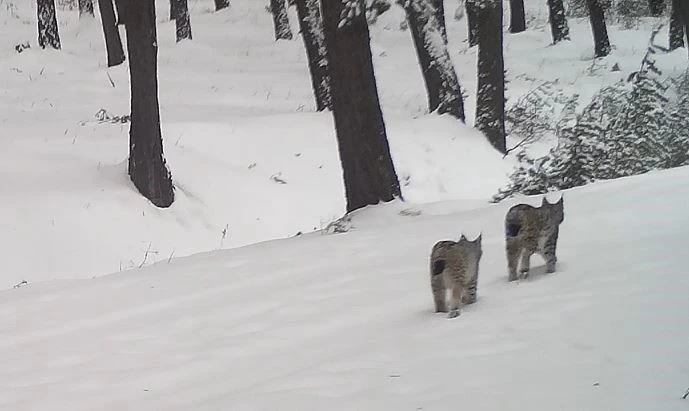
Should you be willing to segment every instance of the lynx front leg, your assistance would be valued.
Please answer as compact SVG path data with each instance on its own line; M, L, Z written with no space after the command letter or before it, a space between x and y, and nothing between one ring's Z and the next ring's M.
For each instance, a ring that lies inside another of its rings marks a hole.
M528 249L524 249L522 252L521 257L520 278L523 279L529 278L528 277L530 269L530 262L531 256L534 252L532 250Z
M453 285L451 292L450 304L447 318L457 318L460 314L460 310L462 302L464 298L464 288L460 285Z
M556 265L557 261L556 253L557 237L557 231L547 239L544 245L543 250L543 256L546 262L546 273L551 273L555 272Z
M521 246L516 238L506 238L506 254L508 266L508 281L514 281L518 279L517 268L518 270L519 257L521 250Z

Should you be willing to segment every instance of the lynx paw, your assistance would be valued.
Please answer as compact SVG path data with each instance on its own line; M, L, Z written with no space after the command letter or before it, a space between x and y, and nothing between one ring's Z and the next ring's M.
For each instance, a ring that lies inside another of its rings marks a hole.
M458 317L460 315L460 311L458 310L453 310L448 313L447 318L450 319Z

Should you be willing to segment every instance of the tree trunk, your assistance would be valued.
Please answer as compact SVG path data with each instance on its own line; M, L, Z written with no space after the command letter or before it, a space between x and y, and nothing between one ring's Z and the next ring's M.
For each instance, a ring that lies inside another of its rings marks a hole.
M175 0L169 0L169 19L172 20L170 21L175 20L176 16L175 6L176 6ZM130 1L128 0L123 0L126 1Z
M157 70L157 39L154 0L125 0L124 20L126 28L130 74L131 98L131 111L129 175L133 183L140 193L158 207L168 207L174 202L174 194L171 176L164 158L159 112ZM136 7L130 11L130 1L136 1Z
M444 1L442 0L431 0L430 3L433 8L434 8L435 12L435 16L439 26L440 33L442 37L444 44L447 45L448 41L445 16Z
M94 18L94 11L93 0L79 0L78 2L79 14L79 18L86 16Z
M648 0L649 12L650 10L651 15L656 17L661 16L663 12L665 7L664 0Z
M477 41L478 23L477 19L478 7L478 0L466 0L465 6L466 10L468 33L468 38L469 46L472 47L478 44Z
M679 7L679 2L683 0L672 0L672 5L670 21L669 34L669 46L670 50L674 50L681 47L684 47L684 26L681 17Z
M37 0L38 42L41 48L51 47L55 49L61 49L61 45L56 17L55 3L54 0Z
M192 40L192 35L190 19L187 0L172 0L174 5L174 17L176 25L176 43L186 39Z
M685 0L679 0L676 2L678 14L682 23L684 31L686 44L689 44L689 3ZM689 51L689 46L688 49Z
M517 33L525 31L526 27L525 16L524 0L510 0L510 33Z
M609 41L605 19L604 12L599 0L586 0L589 12L590 21L592 28L595 47L595 57L602 57L606 56L610 53L611 49Z
M551 32L554 44L564 40L570 40L568 23L565 14L565 10L563 0L548 0L549 18L551 28Z
M317 111L321 111L332 108L331 103L330 78L328 70L328 60L319 2L318 0L296 0L296 7L298 15L300 28L306 51L315 99L316 101Z
M275 37L276 41L282 39L287 40L291 40L293 37L290 27L287 11L285 4L285 0L271 0L271 11L273 19L275 32ZM336 1L334 0L324 0L327 1Z
M491 144L502 153L506 153L504 114L505 100L503 46L502 19L502 0L485 0L478 13L478 77L475 127L484 133Z
M116 23L116 19L112 0L99 0L99 8L101 16L102 24L106 45L108 67L116 66L124 62L125 58L119 31Z
M215 0L215 10L218 11L229 7L230 3L230 1L228 0Z
M367 206L389 201L401 196L400 186L390 153L383 117L380 107L371 54L369 32L363 8L359 9L355 3L353 8L345 10L342 0L325 0L322 4L324 27L330 69L333 112L340 156L343 172L348 212ZM346 16L341 25L340 15Z
M430 113L436 111L440 114L448 113L464 122L465 118L462 95L456 72L442 37L442 33L435 9L429 0L405 0L401 2L404 7L426 87Z

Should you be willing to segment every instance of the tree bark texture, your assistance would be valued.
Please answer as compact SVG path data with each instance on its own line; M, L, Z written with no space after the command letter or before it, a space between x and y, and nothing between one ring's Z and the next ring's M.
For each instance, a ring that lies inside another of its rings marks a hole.
M230 3L230 1L228 0L215 0L215 10L218 11L229 7Z
M401 196L400 186L390 153L385 127L379 101L372 60L368 27L363 2L350 2L347 10L341 0L323 0L322 7L325 36L329 60L333 109L333 113L340 157L342 165L348 212L367 206L389 201ZM345 17L341 22L341 16Z
M176 25L176 43L186 39L192 40L192 35L189 11L188 10L188 4L187 0L172 0L173 4L174 17Z
M465 4L466 10L468 33L468 38L469 46L472 47L478 44L477 34L478 30L478 22L477 18L478 8L478 0L466 0Z
M525 31L526 29L525 13L524 0L510 0L510 33L517 33Z
M159 110L157 72L157 39L154 0L125 0L126 7L124 19L126 28L130 71L131 101L130 151L128 172L133 183L140 193L158 207L168 207L174 202L174 194L171 176L164 159ZM136 7L132 7L131 1L136 1Z
M679 7L679 2L684 0L672 0L672 5L670 21L669 34L669 46L670 50L674 50L681 47L685 47L684 40L684 27L680 13Z
M478 12L478 76L476 118L475 124L476 128L483 132L491 144L502 153L506 153L504 112L505 102L503 44L502 21L502 0L486 0Z
M606 56L610 53L611 49L608 36L604 13L604 10L600 2L602 0L586 0L589 12L589 16L593 34L595 50L595 57L602 57Z
M689 45L689 2L685 0L678 0L676 4L677 4L677 10L684 29L685 39L686 44ZM689 46L688 49L689 51Z
M435 16L439 26L440 33L445 44L447 45L448 41L445 16L444 0L431 0L431 4L435 11Z
M78 2L79 14L79 18L81 18L85 16L94 18L93 17L95 16L94 11L93 0L79 0Z
M663 0L648 0L649 12L650 10L651 15L656 17L661 16L664 10L665 6L665 1Z
M275 40L291 40L293 37L289 22L285 0L271 0L270 3L271 11L273 19L275 32ZM334 0L324 0L327 1L336 1Z
M570 40L568 23L566 18L563 0L548 0L549 18L553 43L554 44L564 40Z
M316 103L317 111L321 111L332 108L331 103L330 76L328 70L328 59L319 2L318 0L296 0L296 7L299 20L300 29L305 47L312 83Z
M417 55L425 83L427 92L429 111L441 114L449 114L464 122L465 116L463 102L459 81L445 43L442 37L440 25L437 19L437 13L430 0L404 0L402 4L405 10Z
M55 49L61 49L61 46L56 15L55 4L54 0L37 0L37 15L38 37L38 43L41 48L51 47Z
M124 62L125 58L120 35L116 22L115 13L112 0L98 0L106 46L107 60L108 67L112 67L120 64Z

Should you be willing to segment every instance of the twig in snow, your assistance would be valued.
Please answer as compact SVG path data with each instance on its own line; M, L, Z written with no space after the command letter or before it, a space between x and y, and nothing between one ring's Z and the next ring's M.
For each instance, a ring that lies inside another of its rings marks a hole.
M25 280L24 280L20 282L19 283L14 285L13 288L19 288L24 285L26 285L29 283ZM686 398L686 395L685 396Z
M106 71L106 74L112 87L115 88L116 86L114 82L109 73L109 72Z
M688 387L686 391L682 397L682 399L687 399L688 396L689 398L689 389Z
M144 256L144 258L140 265L138 266L139 268L143 267L147 260L149 253L157 253L156 251L151 252L151 248L152 242L149 242L149 244Z
M173 249L169 257L168 258L167 263L169 264L174 255L175 251L174 249Z

